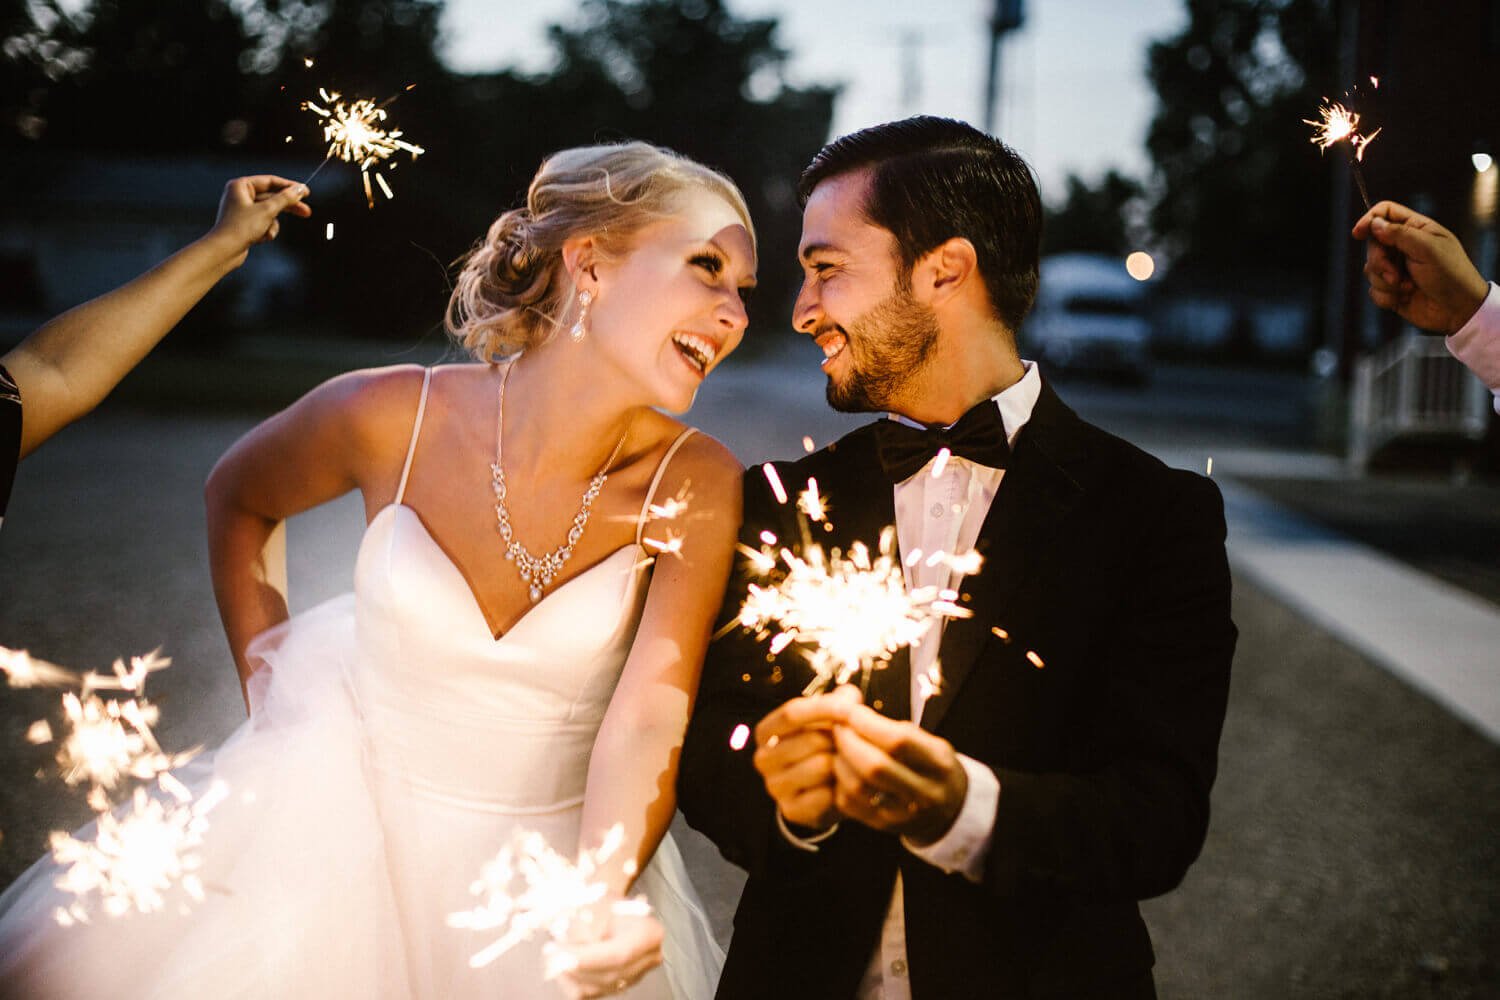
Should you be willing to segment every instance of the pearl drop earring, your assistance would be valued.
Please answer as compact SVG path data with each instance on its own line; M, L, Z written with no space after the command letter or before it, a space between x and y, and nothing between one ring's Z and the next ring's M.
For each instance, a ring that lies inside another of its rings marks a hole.
M585 335L588 312L593 296L589 290L581 290L578 297L579 305L579 313L576 321L570 331L571 338L575 343L582 341Z

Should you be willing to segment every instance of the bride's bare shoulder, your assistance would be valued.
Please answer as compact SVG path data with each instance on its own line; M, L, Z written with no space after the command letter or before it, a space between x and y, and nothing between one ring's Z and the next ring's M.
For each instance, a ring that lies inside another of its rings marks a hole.
M405 439L410 433L420 398L426 369L418 364L398 365L354 370L335 377L317 386L298 404L323 413L346 426L351 433L373 443L393 439Z
M692 495L694 504L700 508L737 509L741 489L742 463L726 445L701 430L694 429L681 443L663 468L655 493L658 502L665 497ZM689 425L658 413L661 448L660 454L687 429Z

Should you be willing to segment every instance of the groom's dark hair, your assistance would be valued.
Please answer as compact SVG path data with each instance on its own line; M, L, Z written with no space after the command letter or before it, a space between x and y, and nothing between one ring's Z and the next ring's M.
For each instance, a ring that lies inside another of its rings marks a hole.
M918 116L867 128L839 138L822 147L802 173L798 188L799 201L805 206L815 187L824 180L868 167L874 170L864 212L869 221L893 233L902 262L901 281L905 284L916 261L951 237L966 237L976 248L979 270L997 317L1016 332L1036 297L1043 208L1031 167L1010 146L960 121L931 116Z

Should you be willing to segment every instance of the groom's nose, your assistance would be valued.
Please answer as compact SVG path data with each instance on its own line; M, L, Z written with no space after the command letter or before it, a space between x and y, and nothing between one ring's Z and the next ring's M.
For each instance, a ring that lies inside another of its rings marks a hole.
M794 304L793 315L793 327L800 332L811 334L817 329L821 309L813 281L804 280Z

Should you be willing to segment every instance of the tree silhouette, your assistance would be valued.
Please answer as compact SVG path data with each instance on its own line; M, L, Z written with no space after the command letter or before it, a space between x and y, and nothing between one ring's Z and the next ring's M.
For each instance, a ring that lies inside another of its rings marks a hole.
M1073 174L1066 178L1067 198L1058 209L1048 210L1043 235L1043 254L1073 251L1102 253L1123 256L1140 247L1144 239L1139 215L1144 206L1144 189L1140 183L1111 169L1095 188Z
M1330 0L1186 0L1188 23L1179 34L1149 47L1149 77L1160 99L1147 142L1162 193L1152 210L1152 226L1188 268L1230 269L1246 266L1297 272L1312 281L1320 280L1326 268L1324 243L1318 239L1293 239L1288 236L1326 217L1331 194L1329 170L1318 158L1300 121L1315 109L1320 96L1342 92L1336 81L1335 25Z

